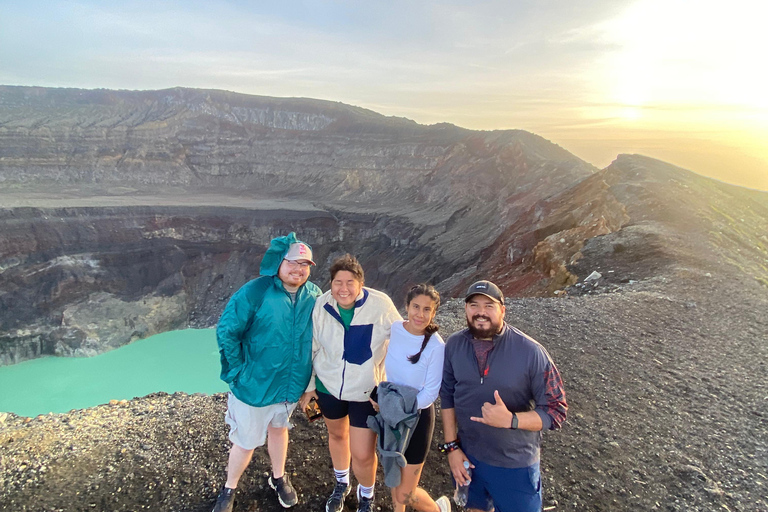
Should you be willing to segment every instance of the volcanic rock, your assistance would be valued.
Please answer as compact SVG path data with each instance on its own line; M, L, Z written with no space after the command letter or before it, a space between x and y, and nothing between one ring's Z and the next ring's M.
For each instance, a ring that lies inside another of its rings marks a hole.
M313 279L327 286L329 261L346 251L356 254L365 267L367 284L388 291L399 303L406 287L420 281L434 281L446 298L459 297L474 279L490 278L506 292L506 320L537 338L552 355L564 378L570 411L563 431L545 433L542 460L545 507L549 510L768 511L768 434L765 390L768 386L768 194L722 183L638 154L621 156L600 171L540 137L520 130L477 132L446 125L425 126L337 103L185 89L145 92L0 87L0 361L5 364L53 353L92 354L144 335L181 325L212 326L232 292L253 276L271 237L293 230L313 245L318 266ZM223 396L155 395L64 414L26 418L0 413L0 507L4 510L209 510L223 480L227 448ZM297 418L287 465L301 498L296 512L321 508L333 480L324 426ZM259 449L242 483L237 510L280 510L265 480L267 454ZM421 482L433 496L451 493L450 477L439 454L431 454ZM462 300L445 300L438 318L444 337L465 325ZM379 483L377 505L389 508L388 493ZM592 271L602 276L591 284L583 282Z

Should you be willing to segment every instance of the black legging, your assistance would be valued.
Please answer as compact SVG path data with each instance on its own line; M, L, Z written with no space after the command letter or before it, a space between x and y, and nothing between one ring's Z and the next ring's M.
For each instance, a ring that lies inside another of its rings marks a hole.
M434 403L428 407L421 410L419 420L414 429L409 443L404 455L408 464L422 464L425 460L431 444L435 422L435 408Z

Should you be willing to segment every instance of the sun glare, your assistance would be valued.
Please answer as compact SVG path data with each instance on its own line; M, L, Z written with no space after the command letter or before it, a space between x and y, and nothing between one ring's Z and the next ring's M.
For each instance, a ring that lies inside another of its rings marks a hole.
M642 116L642 108L633 106L627 106L621 108L619 115L622 119L629 121L634 121L640 119Z
M738 0L725 3L708 0L693 2L682 0L641 0L631 5L619 18L605 25L608 39L620 48L610 63L607 83L611 85L607 95L614 101L629 107L640 107L644 105L665 105L742 106L762 110L768 109L768 72L763 64L765 50L768 46L768 32L763 25L768 17L768 3Z

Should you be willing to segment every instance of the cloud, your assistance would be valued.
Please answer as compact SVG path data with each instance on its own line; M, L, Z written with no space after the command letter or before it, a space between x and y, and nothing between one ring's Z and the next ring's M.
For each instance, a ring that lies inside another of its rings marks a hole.
M475 129L522 128L555 138L583 131L594 137L607 130L631 137L632 130L710 131L714 126L764 133L768 126L768 76L760 54L768 44L768 33L762 27L768 8L757 2L734 0L725 8L711 0L702 0L693 11L686 0L636 0L631 2L552 0L407 1L300 0L296 2L190 1L60 2L6 2L0 21L0 84L149 89L182 86L224 89L261 95L314 97L345 102L427 123L448 122Z

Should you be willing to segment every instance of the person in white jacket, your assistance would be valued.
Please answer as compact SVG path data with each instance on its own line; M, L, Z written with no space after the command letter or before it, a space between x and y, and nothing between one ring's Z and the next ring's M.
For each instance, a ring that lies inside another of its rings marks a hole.
M411 288L406 296L407 321L392 324L390 343L385 361L387 381L396 384L409 386L417 390L417 405L419 409L419 418L404 454L407 464L400 469L401 474L400 485L391 489L394 512L404 512L407 506L422 512L451 512L450 501L444 495L434 501L426 491L418 486L423 467L431 444L435 421L435 411L434 402L438 396L442 380L445 343L437 332L438 328L434 321L441 297L432 285L420 284Z
M346 254L333 262L330 269L332 288L317 299L313 312L313 369L315 374L300 402L303 409L314 396L321 410L329 433L329 448L335 472L336 485L326 504L326 512L340 512L351 489L349 478L350 465L358 481L358 512L371 512L377 464L375 448L376 434L367 427L367 416L376 414L370 399L370 394L380 381L384 380L384 364L392 323L402 319L392 301L385 293L364 287L364 271L355 257Z

